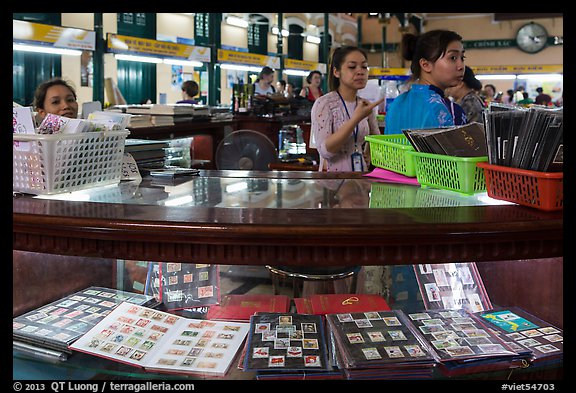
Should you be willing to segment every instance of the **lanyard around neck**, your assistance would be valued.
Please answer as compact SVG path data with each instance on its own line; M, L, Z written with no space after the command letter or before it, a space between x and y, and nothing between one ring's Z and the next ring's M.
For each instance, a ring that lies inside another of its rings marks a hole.
M351 117L349 113L345 102L343 98L339 92L337 91L338 94L342 102L347 115L350 120L351 118ZM358 124L357 124L354 131L354 141L356 149L357 149L357 139L359 127ZM357 106L357 97L355 97L356 104Z

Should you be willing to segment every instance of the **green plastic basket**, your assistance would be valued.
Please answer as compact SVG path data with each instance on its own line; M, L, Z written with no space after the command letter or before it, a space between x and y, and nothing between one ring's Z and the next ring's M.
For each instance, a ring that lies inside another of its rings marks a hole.
M418 182L423 186L434 187L458 192L466 194L472 194L486 190L486 183L483 169L477 167L475 163L488 161L487 156L477 157L456 157L452 156L417 152L408 153L413 156L416 169L416 174Z
M391 134L389 135L369 135L364 138L370 143L370 149L371 161L374 166L402 174L409 177L416 177L414 159L407 153L415 151L414 149L404 134Z

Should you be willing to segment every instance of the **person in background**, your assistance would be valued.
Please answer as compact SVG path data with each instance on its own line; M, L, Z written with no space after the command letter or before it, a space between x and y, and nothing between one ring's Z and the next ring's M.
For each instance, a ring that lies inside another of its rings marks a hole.
M543 92L543 88L542 87L538 87L535 91L539 94L534 98L534 103L537 105L542 105L547 106L551 105L552 101L552 97L549 95Z
M557 107L563 107L563 91L561 95L554 103L554 105Z
M289 98L291 97L290 94L287 89L287 82L284 80L278 80L276 83L276 92L282 94L285 98Z
M294 86L292 83L288 82L286 84L286 93L288 98L294 98L295 96Z
M43 82L38 86L34 94L33 107L42 121L48 113L70 118L78 118L78 108L77 95L73 86L62 78L56 77Z
M520 87L519 85L514 93L514 102L517 103L520 101L524 100L524 94L525 90L524 86L520 85Z
M525 91L522 92L523 96L523 99L516 102L517 105L522 106L528 107L529 105L534 104L534 100L529 97L529 93Z
M483 122L482 114L486 106L484 101L478 94L482 87L482 83L476 78L473 71L470 67L466 66L463 80L456 86L447 88L445 92L446 94L454 99L456 103L460 105L464 111L468 122Z
M189 104L196 104L199 102L193 98L199 93L199 87L198 83L192 80L188 80L183 82L181 86L182 94L182 100L175 102L178 104L184 103Z
M499 102L499 100L497 97L497 92L496 87L492 84L488 84L484 85L484 88L481 94L481 98L483 98L486 107L488 106L490 102Z
M370 162L368 149L365 149L365 136L371 134L380 134L374 108L384 101L384 97L376 102L371 102L358 96L357 92L366 86L368 79L368 66L366 53L360 48L353 46L344 46L335 49L332 53L329 65L329 84L330 92L316 99L311 109L311 132L320 157L319 170L343 172L368 171Z
M323 95L322 89L321 89L320 85L322 81L322 75L320 71L314 70L309 73L309 75L305 78L308 85L300 91L300 96L307 98L310 102L314 102L318 98Z
M254 95L262 95L273 94L276 90L272 84L274 77L274 70L268 66L264 66L261 70L258 77L254 83Z
M514 103L514 90L510 89L508 89L506 93L506 95L504 95L502 99L502 103L509 105L513 105Z
M465 57L462 37L455 32L447 30L432 30L419 36L409 33L403 35L401 45L403 58L411 61L412 84L409 90L399 95L389 106L385 120L385 134L401 134L403 129L414 128L440 127L466 124L467 120L463 109L457 104L445 97L444 91L448 88L458 85L463 79L465 70L464 61Z

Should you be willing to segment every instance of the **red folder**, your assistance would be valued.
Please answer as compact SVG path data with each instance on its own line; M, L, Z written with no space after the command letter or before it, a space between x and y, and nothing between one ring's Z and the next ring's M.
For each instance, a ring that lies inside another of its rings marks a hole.
M334 314L359 312L380 311L385 311L390 310L388 303L380 295L372 294L320 294L314 295L307 298L294 298L297 313L308 314Z
M223 296L219 305L210 306L206 318L210 320L240 321L242 322L250 320L250 316L257 312L289 312L290 306L290 297L283 295L245 294L247 295L227 295Z

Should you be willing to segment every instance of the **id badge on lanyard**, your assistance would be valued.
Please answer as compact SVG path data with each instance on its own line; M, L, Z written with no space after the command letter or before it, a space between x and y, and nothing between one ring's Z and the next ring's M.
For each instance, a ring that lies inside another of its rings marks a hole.
M363 163L363 157L361 153L357 149L357 140L359 128L357 124L354 131L354 144L356 148L355 152L351 154L351 163L352 171L359 172L364 172ZM338 91L338 94L342 102L344 108L349 119L350 119L349 113L343 98Z
M363 164L363 159L362 154L357 151L355 151L351 156L352 171L358 172L356 171L362 172L364 171Z

